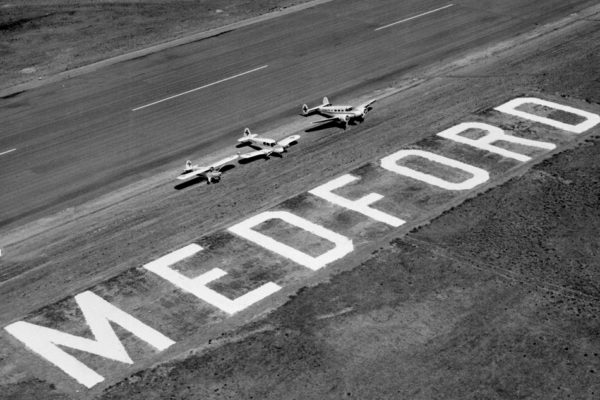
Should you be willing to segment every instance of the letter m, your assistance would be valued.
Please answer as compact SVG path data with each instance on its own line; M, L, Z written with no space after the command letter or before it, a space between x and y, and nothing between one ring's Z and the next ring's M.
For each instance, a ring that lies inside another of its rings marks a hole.
M81 362L57 346L62 346L90 353L109 359L129 364L134 364L123 345L111 327L110 322L116 323L153 347L160 351L176 343L88 290L74 297L95 339L90 339L73 335L23 321L16 322L5 327L5 330L22 342L31 350L59 368L83 385L90 388L105 379Z

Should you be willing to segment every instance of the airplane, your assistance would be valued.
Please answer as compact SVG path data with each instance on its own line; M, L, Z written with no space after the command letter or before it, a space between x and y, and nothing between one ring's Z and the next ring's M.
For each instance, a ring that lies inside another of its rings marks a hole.
M372 108L371 106L376 100L374 99L355 107L347 105L334 105L330 103L327 97L324 97L321 105L311 108L310 108L305 104L302 105L302 114L305 116L316 113L329 118L312 122L315 124L337 121L342 123L345 130L349 122L356 120L363 121L366 115Z
M274 139L259 137L255 134L252 134L249 128L245 128L244 132L242 137L238 139L238 145L248 145L256 150L254 151L242 154L238 153L239 156L244 159L248 159L261 156L268 158L273 153L280 155L285 152L288 147L299 139L301 135L292 135L276 142Z
M182 180L186 180L195 177L202 177L206 179L208 184L220 181L222 173L221 168L239 157L238 153L235 155L229 156L208 166L203 166L193 165L191 161L187 159L184 170L176 179Z

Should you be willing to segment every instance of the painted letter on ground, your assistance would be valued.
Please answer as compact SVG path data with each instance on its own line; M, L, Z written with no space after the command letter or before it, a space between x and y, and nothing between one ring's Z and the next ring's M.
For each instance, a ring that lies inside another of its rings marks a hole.
M483 169L423 150L401 150L381 159L381 165L383 168L401 175L407 176L447 190L466 190L471 189L489 180L489 173ZM398 165L397 162L401 159L412 156L420 157L434 162L461 170L473 176L462 182L456 183L445 180L427 173L421 172L408 167Z
M123 345L111 327L110 322L115 323L130 332L156 349L161 351L174 344L172 340L89 291L74 296L95 339L90 339L73 335L49 328L22 321L16 322L5 327L5 330L22 342L30 349L55 365L83 385L89 388L104 380L102 376L78 360L61 349L58 345L94 354L106 358L128 364L133 363Z
M191 244L184 247L145 265L144 268L160 276L173 284L177 287L196 296L197 297L229 314L232 314L242 310L281 289L281 287L273 282L269 282L233 300L228 298L205 285L228 274L219 268L215 268L194 278L189 278L170 267L175 263L193 255L202 250L202 247L196 244Z
M291 260L297 263L313 270L317 270L353 251L353 244L351 240L346 237L307 220L285 211L267 211L245 220L229 228L230 231L256 244ZM276 240L251 228L271 219L279 219L323 238L335 244L334 248L316 257L312 256Z
M600 116L596 114L568 106L563 105L553 102L531 97L523 97L514 99L495 108L498 111L551 126L559 129L578 134L582 133L592 128L600 122ZM516 109L524 104L531 104L538 105L562 111L582 117L584 120L577 124L571 124L546 117L544 117L524 111Z
M405 221L396 217L376 209L370 207L370 205L382 199L382 195L375 193L371 193L357 200L350 200L334 193L332 191L344 186L360 178L346 174L309 191L310 193L342 207L358 212L377 221L382 222L395 227L401 226Z
M556 148L556 145L552 143L533 140L521 138L505 134L503 130L497 127L488 124L476 122L465 122L452 127L437 134L439 136L452 140L456 142L465 144L490 152L498 154L502 156L524 162L529 161L531 157L493 145L494 142L502 141L549 150ZM485 135L477 139L470 139L459 134L470 129L486 131Z

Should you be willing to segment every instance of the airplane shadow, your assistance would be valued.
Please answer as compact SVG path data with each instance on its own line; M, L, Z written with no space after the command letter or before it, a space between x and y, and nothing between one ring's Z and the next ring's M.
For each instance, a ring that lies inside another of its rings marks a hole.
M260 150L263 148L259 146L252 143L237 143L235 147L239 149L242 148L246 148L249 150Z
M196 177L183 182L174 186L174 189L179 190L181 190L199 183L206 180L206 178L201 176Z
M203 176L200 176L193 178L183 182L174 186L174 189L179 190L181 190L200 183L204 181L208 182L207 178ZM236 167L234 166L236 165L228 164L224 166L219 170L223 173L232 169ZM217 181L212 183L218 183L221 181Z
M310 132L320 131L334 127L340 128L340 129L344 130L344 126L341 122L335 121L330 121L332 122L327 122L320 124L318 124L312 127L305 129L304 133L305 132L309 133Z
M270 157L274 157L283 158L283 155L278 153L272 153L269 157L265 156L258 156L250 158L239 158L238 162L243 165L248 164L254 162L258 160L268 161Z

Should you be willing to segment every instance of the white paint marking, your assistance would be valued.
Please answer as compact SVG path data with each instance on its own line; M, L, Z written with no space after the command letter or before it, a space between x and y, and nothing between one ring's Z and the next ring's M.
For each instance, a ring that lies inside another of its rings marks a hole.
M498 141L502 141L549 150L555 149L556 145L552 143L533 140L521 138L505 134L502 129L488 124L476 122L465 122L454 126L439 133L437 135L460 143L465 144L490 152L498 154L504 157L515 159L524 162L530 161L531 157L496 146L492 144ZM470 129L482 130L487 132L485 135L477 139L470 139L459 134Z
M405 221L396 217L368 206L382 199L382 195L375 193L371 193L357 200L350 200L331 192L344 186L359 179L359 178L349 174L345 174L308 192L322 198L332 203L354 211L360 213L377 221L385 223L394 227L398 227L405 223Z
M381 165L384 169L425 182L429 184L449 190L466 190L471 189L489 180L489 173L483 169L452 159L426 151L418 150L401 150L381 159ZM398 165L396 161L410 156L414 156L421 157L440 164L459 169L471 174L471 178L459 183L450 182L432 175L415 170L411 168Z
M448 5L432 10L401 20L392 23L375 29L375 31L381 30L389 27L421 17L429 14L434 13L453 6L455 4L448 4Z
M263 65L263 66L232 76L213 82L209 84L186 91L154 102L132 109L132 111L137 111L160 103L166 101L203 89L226 81L231 80L236 78L268 67L268 65Z
M17 150L18 149L14 148L13 149L0 153L0 156L13 152Z
M188 278L177 271L171 268L172 265L195 254L204 249L195 243L184 247L145 265L144 268L160 276L177 287L189 293L229 314L234 314L267 297L281 289L281 287L273 282L269 282L233 300L232 300L209 288L205 285L222 277L228 273L218 268L215 268L194 278Z
M592 128L600 122L600 116L596 114L556 103L532 97L528 98L523 97L514 99L495 108L498 111L526 119L552 126L559 129L578 134L582 133ZM576 125L561 122L550 118L540 116L523 111L518 110L516 108L524 104L535 104L577 115L582 117L586 120Z
M22 342L30 349L62 370L83 385L89 388L105 380L102 376L63 350L59 346L75 349L127 364L134 364L132 360L118 337L111 326L110 322L115 323L147 343L159 351L166 349L175 343L174 341L111 304L88 290L74 297L92 333L93 339L77 336L50 328L33 324L25 321L18 321L3 328L8 332Z
M353 242L348 238L293 214L285 211L267 211L247 219L227 229L228 230L266 249L276 253L312 270L317 270L353 251ZM262 223L272 219L279 219L323 238L335 244L334 248L316 257L312 256L276 240L252 229L254 227Z

